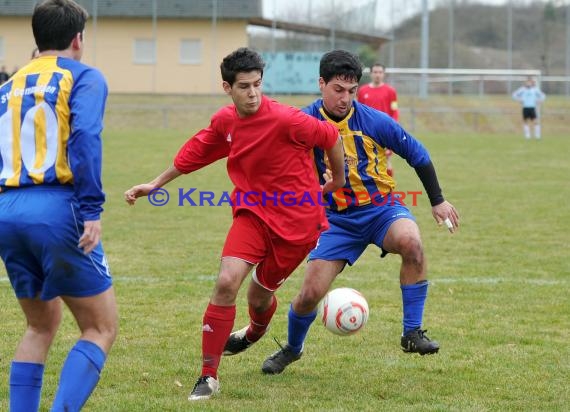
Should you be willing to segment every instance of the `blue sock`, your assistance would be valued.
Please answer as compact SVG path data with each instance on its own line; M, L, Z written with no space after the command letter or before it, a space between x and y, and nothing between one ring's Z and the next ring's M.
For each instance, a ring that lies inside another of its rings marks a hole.
M318 313L315 311L307 315L302 316L295 313L291 304L288 315L288 343L294 352L299 353L301 352L305 338L312 323L315 319Z
M43 364L13 361L11 365L9 382L10 388L10 412L29 412L38 411L39 407L43 377L44 368Z
M427 297L428 284L427 279L411 285L401 285L403 308L403 334L406 335L409 331L421 328L423 316L425 302Z
M100 373L105 362L106 356L100 347L93 343L85 340L79 340L71 350L62 368L59 385L52 408L52 412L61 412L66 411L72 412L79 411L87 400L99 381Z

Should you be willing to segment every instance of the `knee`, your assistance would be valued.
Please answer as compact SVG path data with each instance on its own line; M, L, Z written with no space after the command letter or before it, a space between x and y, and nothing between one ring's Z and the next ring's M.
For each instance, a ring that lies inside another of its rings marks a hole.
M239 281L236 281L237 276L233 276L233 275L227 272L220 273L214 289L214 297L215 301L219 304L234 304L239 289L240 283Z
M100 346L107 354L114 343L118 334L118 321L116 318L100 323L82 331L82 338L94 342Z
M260 293L256 290L251 290L254 288L250 288L248 292L247 298L248 300L248 304L251 310L255 312L264 312L272 305L274 297L273 293L268 291L264 293Z
M61 323L62 315L61 308L57 307L53 310L46 308L46 315L39 319L34 319L28 318L27 332L35 335L45 341L51 343L55 336Z
M96 340L102 343L104 347L110 348L115 341L118 334L118 320L117 316L112 316L107 320L96 325L91 329L91 333L88 333L92 336L95 335L99 338Z
M101 332L105 339L110 344L108 345L112 345L116 339L119 329L118 323L118 319L115 319L115 320L105 327Z
M295 311L302 314L311 312L315 310L320 301L326 294L327 290L323 290L317 287L313 286L303 287L295 301L294 308Z
M56 334L60 324L61 318L53 318L44 324L39 325L37 324L28 324L28 333L35 335L39 338L46 342L52 342Z
M422 266L424 263L424 259L423 246L421 240L418 236L408 235L401 238L399 242L399 251L402 258L404 262L411 263L415 265Z

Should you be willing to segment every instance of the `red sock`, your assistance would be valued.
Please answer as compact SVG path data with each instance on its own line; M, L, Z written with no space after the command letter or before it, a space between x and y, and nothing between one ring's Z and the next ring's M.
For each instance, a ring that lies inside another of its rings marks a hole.
M207 308L203 318L202 335L202 376L211 376L217 379L217 371L225 344L230 334L234 324L236 311L235 305L231 306L219 306L210 303Z
M248 329L246 332L246 337L248 341L253 343L257 341L264 335L268 328L270 322L276 310L277 306L277 298L273 295L273 301L269 308L264 312L255 312L250 304L249 309L249 314L251 321Z

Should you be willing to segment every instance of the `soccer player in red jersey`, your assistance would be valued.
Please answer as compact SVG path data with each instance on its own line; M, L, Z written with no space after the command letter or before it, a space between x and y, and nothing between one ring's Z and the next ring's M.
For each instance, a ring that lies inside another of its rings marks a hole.
M385 65L376 62L370 69L371 77L372 82L359 88L357 96L358 101L385 113L392 117L395 121L399 121L399 115L396 90L391 86L384 82L385 72ZM387 173L393 177L393 168L391 162L392 151L386 148L385 152L387 159Z
M209 126L199 132L182 146L174 160L174 164L149 183L135 186L125 192L125 199L130 204L181 175L195 171L226 156L228 174L235 187L231 195L233 219L222 253L220 270L211 299L203 317L202 360L202 372L188 400L208 399L219 391L218 368L222 354L238 353L232 342L248 346L260 339L266 331L277 306L277 301L274 293L314 247L321 232L329 228L324 209L317 198L322 194L334 191L344 186L344 153L338 131L333 125L310 116L295 108L280 104L262 95L261 89L264 63L258 54L248 48L240 48L224 58L220 66L224 91L233 99L233 104L223 108L213 115ZM235 302L240 285L252 269L254 269L247 296L251 321L248 326L232 335L241 339L229 339L235 320ZM313 166L312 151L315 147L325 150L333 179L320 186Z

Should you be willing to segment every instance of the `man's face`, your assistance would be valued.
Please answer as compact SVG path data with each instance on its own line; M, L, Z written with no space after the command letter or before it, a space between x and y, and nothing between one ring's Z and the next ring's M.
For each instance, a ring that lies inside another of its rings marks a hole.
M337 117L345 117L351 109L354 98L355 98L358 86L356 79L349 79L336 76L331 79L328 83L324 82L323 78L319 78L319 86L322 94L323 104L326 110L331 114Z
M370 73L372 82L373 84L378 85L382 84L384 81L385 74L384 69L380 66L373 66Z
M261 92L262 79L261 72L257 71L253 71L249 72L241 72L236 75L236 79L233 85L231 87L228 82L223 82L224 91L231 96L239 116L244 117L255 114L259 108L261 102L262 90Z

